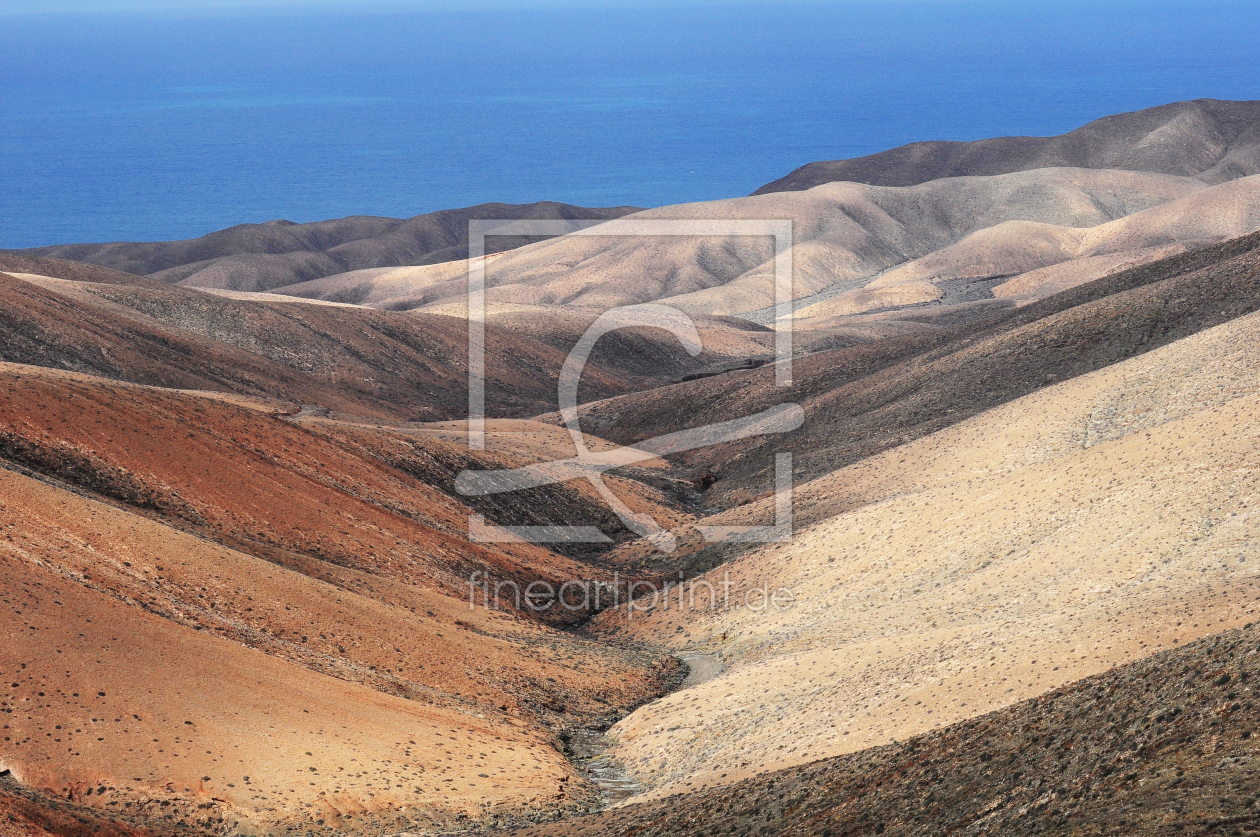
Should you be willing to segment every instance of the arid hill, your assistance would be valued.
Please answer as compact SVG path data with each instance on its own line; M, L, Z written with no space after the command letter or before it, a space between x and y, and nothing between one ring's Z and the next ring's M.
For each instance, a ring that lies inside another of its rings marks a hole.
M601 437L627 445L689 427L730 420L785 402L799 402L805 410L805 425L786 436L759 437L684 454L677 458L695 473L712 472L718 479L707 495L709 505L721 507L744 502L770 490L775 451L793 450L796 479L810 479L935 431L1053 383L1113 364L1260 308L1260 234L1175 257L1098 280L1017 309L998 310L974 323L809 355L795 360L793 387L776 387L770 367L725 374L582 405L583 427Z
M400 420L433 420L467 417L467 323L463 319L419 313L397 313L363 308L234 299L71 263L46 261L39 269L71 276L92 275L90 281L19 272L0 274L0 360L79 371L127 381L186 389L216 390L310 405L350 415ZM522 416L556 408L556 381L569 345L541 341L488 325L487 409L491 415ZM582 378L585 398L634 390L733 361L722 349L692 359L671 339L640 340L636 351L602 351L593 358ZM739 358L757 347L740 344L729 349ZM654 353L657 363L643 363L642 352Z
M1064 166L1164 173L1198 178L1214 184L1260 172L1260 102L1199 99L1104 117L1066 134L1052 137L1006 137L967 142L922 141L860 158L810 163L759 189L754 194L805 190L824 183L842 181L891 186L906 186L946 177L993 175L1042 168Z
M590 208L547 202L523 205L485 204L463 209L446 210L406 219L361 216L303 224L280 220L237 226L188 241L62 245L20 251L17 255L54 258L85 262L150 277L162 282L247 291L261 291L350 270L453 261L467 257L469 219L612 219L636 210L632 207ZM510 249L536 239L496 237L486 243L491 250Z
M717 658L726 667L718 676L645 706L614 726L616 758L655 796L739 780L766 771L879 745L983 713L1169 647L1256 620L1260 581L1260 548L1253 539L1260 478L1254 459L1258 430L1251 418L1260 407L1260 365L1252 348L1260 338L1260 314L1253 314L1043 390L799 487L803 502L834 510L820 522L794 530L792 541L759 546L674 590L669 600L646 598L633 608L601 613L595 629ZM765 599L776 590L788 606L771 606Z
M804 192L786 192L643 211L622 221L717 222L742 219L787 219L792 222L793 328L799 333L837 327L837 317L969 303L1020 305L1124 269L1260 230L1260 176L1209 186L1192 178L1111 170L1053 168L993 176L942 179L904 188L833 182ZM639 236L620 221L486 258L484 265L489 316L528 311L547 319L647 302L663 303L700 317L737 317L768 324L776 318L773 254L769 237L710 234ZM355 271L274 290L303 298L465 316L468 264L454 263Z
M1028 834L1206 835L1255 833L1260 823L1256 794L1260 703L1254 695L1260 671L1257 628L1250 624L1092 676L1028 701L899 743L760 775L735 784L617 808L598 815L512 832L525 837L710 834L839 837L851 835Z
M1256 103L1195 102L1107 119L1060 138L907 148L863 161L873 179L639 212L637 219L792 219L795 310L772 310L770 242L750 236L622 237L606 223L562 239L499 241L487 261L485 448L469 445L466 231L469 217L599 217L615 225L629 209L485 206L416 218L244 225L191 242L79 246L0 254L0 688L0 836L398 835L520 828L539 834L1216 833L1256 829L1252 698L1260 592L1256 415L1260 412L1260 207ZM609 305L670 304L690 314L704 350L644 325L601 336L581 377L581 440L556 415L558 379L569 352ZM641 459L621 447L791 403L804 412L797 429ZM506 471L569 458L596 467L584 452L634 459L602 476L469 497L467 471ZM777 455L792 453L791 540L709 544L702 527L767 524L781 512L772 493ZM486 526L593 526L596 543L488 537ZM792 385L776 386L774 349L791 330ZM671 552L614 506L672 533Z
M604 724L671 687L679 663L656 652L615 647L548 627L547 622L583 618L579 610L536 614L508 591L498 611L470 607L467 579L473 569L525 589L533 581L609 578L601 568L529 544L469 544L468 515L474 511L513 522L543 523L532 511L609 517L593 497L561 485L513 505L464 506L448 488L460 467L510 467L527 462L495 437L479 460L441 435L285 416L272 403L230 395L144 387L75 373L7 364L0 367L0 596L9 614L0 646L4 736L0 767L28 791L112 812L210 830L246 822L260 829L427 827L544 816L592 804L594 793L559 752L561 737L570 726ZM640 508L681 523L687 517L638 484L619 487Z

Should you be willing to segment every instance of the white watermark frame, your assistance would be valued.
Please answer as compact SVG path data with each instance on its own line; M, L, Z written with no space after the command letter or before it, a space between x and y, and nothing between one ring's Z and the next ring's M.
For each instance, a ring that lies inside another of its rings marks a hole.
M700 337L688 315L673 307L653 303L615 307L600 316L570 353L561 372L558 396L561 415L577 447L577 457L508 470L461 472L456 481L456 490L467 496L485 496L586 477L629 530L651 541L664 552L674 551L675 537L647 515L634 514L602 482L602 472L655 457L757 435L786 432L800 427L805 415L798 404L783 404L748 417L669 434L612 451L587 451L578 422L576 395L582 369L599 336L617 328L649 326L669 329L693 356L701 351ZM792 384L792 221L783 219L689 220L623 218L606 221L536 220L473 220L469 222L468 281L468 361L469 383L468 447L473 451L485 449L485 242L489 236L709 237L748 236L774 239L775 356L775 385L783 388ZM775 459L775 523L768 526L696 526L707 542L779 542L791 539L792 454L780 452ZM594 526L493 526L480 515L470 515L469 537L474 542L607 543L611 540Z

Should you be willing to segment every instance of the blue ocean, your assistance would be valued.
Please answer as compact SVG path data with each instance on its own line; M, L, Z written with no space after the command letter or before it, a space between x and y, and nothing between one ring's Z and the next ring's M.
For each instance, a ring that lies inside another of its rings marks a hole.
M353 6L353 11L256 10L0 16L0 248L111 240L155 240L196 236L232 224L280 218L307 221L356 214L402 216L489 201L651 206L742 195L808 161L862 155L912 141L1064 132L1103 115L1190 98L1260 99L1260 2L994 2L990 0L844 0L830 3L696 2L435 11L406 6Z

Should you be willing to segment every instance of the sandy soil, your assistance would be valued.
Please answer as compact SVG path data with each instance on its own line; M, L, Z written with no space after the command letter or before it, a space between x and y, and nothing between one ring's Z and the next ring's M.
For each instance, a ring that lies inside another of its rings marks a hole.
M217 815L262 822L373 828L398 816L402 825L449 825L458 814L531 816L591 801L593 792L558 754L552 727L598 722L658 694L673 669L655 653L622 650L557 632L514 613L469 608L466 586L420 556L435 543L413 516L444 529L467 520L446 495L261 409L192 394L110 383L79 374L7 365L0 407L5 455L45 470L45 482L0 468L0 585L11 613L0 665L20 686L0 691L9 713L0 760L25 786L92 805L171 805L190 821ZM575 562L528 547L510 547L523 562L583 572ZM480 554L451 532L451 552Z
M20 782L82 800L98 785L109 789L94 798L99 805L161 797L218 805L234 820L306 823L404 807L439 811L480 813L483 805L518 804L557 797L571 773L568 764L540 741L503 720L488 720L383 694L362 686L320 675L235 643L179 626L59 575L16 553L8 540L0 556L6 618L0 661L7 678L4 764Z
M1260 582L1254 507L1260 496L1254 459L1260 375L1252 347L1260 338L1260 317L1254 315L1025 398L802 487L805 502L824 502L836 488L867 484L870 504L796 533L792 542L756 550L705 577L719 589L729 573L731 597L740 606L709 612L707 587L697 586L700 607L600 617L606 631L719 655L729 667L720 677L642 708L617 726L617 757L659 796L903 738L1041 693L1058 685L1255 618ZM780 613L744 604L749 589L791 590L792 605Z

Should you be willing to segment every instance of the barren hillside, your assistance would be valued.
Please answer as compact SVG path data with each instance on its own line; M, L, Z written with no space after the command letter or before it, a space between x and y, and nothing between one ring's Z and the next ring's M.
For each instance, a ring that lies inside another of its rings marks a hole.
M1201 99L1105 117L1064 135L1052 137L1007 137L968 142L920 142L861 158L810 163L759 189L755 194L808 189L826 182L845 181L895 186L910 185L944 177L999 174L1045 167L1065 166L1157 172L1197 177L1210 184L1260 173L1260 103Z
M1224 245L1163 260L964 325L808 355L795 361L793 387L776 387L771 369L739 371L582 406L582 423L588 431L627 445L693 426L725 421L782 403L801 403L806 417L801 428L785 435L753 438L678 455L674 460L692 474L710 473L717 479L705 495L705 507L712 510L745 504L770 492L775 453L792 449L795 479L812 479L943 428L1041 388L1151 350L1214 325L1260 309L1259 237L1253 235ZM701 548L694 533L680 533L685 552ZM770 500L748 507L765 520ZM700 564L719 559L710 548ZM622 550L634 562L633 549Z
M219 390L310 405L354 416L411 420L448 419L467 415L467 322L461 319L417 313L403 314L362 308L232 299L190 289L160 285L138 278L111 274L84 281L14 271L0 274L0 360L80 371L126 381L181 388ZM528 415L555 407L557 377L568 346L563 349L492 326L488 326L487 409L491 415ZM728 361L727 355L712 353L693 359L674 344L646 341L669 352L671 363L651 367L619 352L602 353L594 358L582 378L585 397L629 391ZM607 367L626 359L625 370Z
M502 612L470 608L465 578L474 566L500 580L601 578L605 572L531 545L474 545L466 542L469 508L442 491L461 465L458 446L442 439L319 421L309 428L274 413L266 402L122 384L79 374L6 364L0 406L0 573L9 619L0 665L17 685L4 691L7 739L0 760L21 786L107 811L133 808L140 822L172 813L190 827L235 821L261 827L443 825L462 817L534 817L590 802L593 793L558 751L558 736L570 725L605 723L668 687L678 663L653 652L621 649L551 629L509 597ZM558 486L546 498L549 509L597 510L592 499ZM496 443L479 463L477 467L521 463Z
M692 582L700 598L696 608L677 606L686 584L670 599L601 615L599 629L718 656L727 668L720 676L640 709L615 727L617 758L658 795L737 779L901 739L1021 700L1074 680L1255 618L1260 582L1253 516L1258 497L1255 414L1260 407L1260 367L1251 348L1260 337L1260 315L1252 315L1048 389L802 486L801 494L817 503L859 484L868 494L868 503L795 532L791 542L758 548ZM760 606L751 589L791 590L790 608Z
M523 829L529 834L1135 834L1256 832L1256 624L1260 622L1260 428L1260 113L1255 102L1194 101L1101 120L1062 137L919 144L861 160L812 165L751 197L637 211L628 220L791 220L794 310L774 310L772 242L745 235L622 236L627 209L488 205L412 218L245 225L187 242L69 246L0 255L0 734L0 837L246 837L445 834ZM468 302L467 221L483 217L603 219L574 236L496 240L485 260L485 421L468 413L478 315ZM691 318L614 330L586 342L606 308L644 303L672 305ZM722 444L693 448L698 435L789 404L799 419L785 433L732 432ZM791 511L791 539L711 543L712 527L764 525ZM590 348L577 397L581 433L560 420L557 387ZM791 508L773 494L780 454L791 453ZM526 490L463 494L512 473L534 480ZM781 387L774 359L790 335L792 383Z
M777 834L806 837L873 834L926 835L965 833L1052 835L1075 833L1142 835L1254 833L1260 820L1255 798L1258 712L1254 683L1258 676L1256 627L1229 630L1077 682L1026 702L899 743L757 776L732 785L609 810L599 815L512 833L534 836L578 837L582 835Z
M188 241L62 245L32 249L14 254L80 261L150 277L162 282L247 291L260 291L350 270L433 263L466 258L469 219L611 219L633 211L634 207L590 208L547 202L525 205L485 204L458 210L447 210L403 219L363 216L303 224L281 220L237 226ZM511 249L533 239L497 237L487 246L496 249Z

